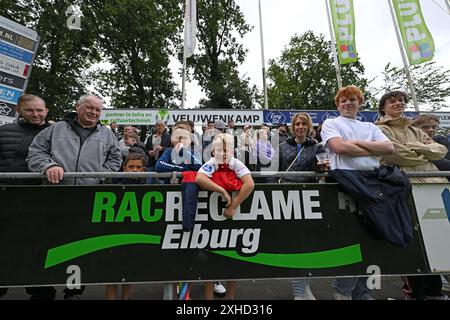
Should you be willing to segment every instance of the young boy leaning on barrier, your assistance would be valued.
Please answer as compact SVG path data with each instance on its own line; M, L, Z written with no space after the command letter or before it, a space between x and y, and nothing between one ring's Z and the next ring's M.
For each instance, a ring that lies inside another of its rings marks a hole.
M155 172L183 172L183 180L181 185L183 208L183 227L184 231L192 230L195 220L197 198L198 186L194 183L186 183L188 177L194 176L201 166L201 154L192 149L191 142L191 128L183 122L178 122L173 126L171 138L172 147L166 149L161 157L156 161ZM190 286L185 283L179 283L180 289L178 298L181 300L190 300ZM168 284L165 290L171 286ZM194 201L195 206L191 205Z
M124 161L123 166L123 172L145 172L145 167L146 159L142 154L130 152ZM107 300L116 300L118 296L119 285L106 285L105 292ZM138 178L122 178L120 179L115 179L113 182L117 184L144 184L146 179ZM128 284L122 284L122 291L121 300L129 300L132 285Z
M197 171L201 166L201 154L195 152L191 147L191 134L190 127L182 123L177 123L173 126L171 138L172 147L165 150L162 156L157 160L155 171L158 172L170 172Z
M215 137L213 141L212 148L213 157L201 167L197 174L195 181L201 189L220 193L226 202L226 207L224 211L224 215L229 218L233 217L236 209L250 194L254 188L254 183L249 170L244 164L233 156L234 152L234 140L233 135L222 133ZM212 300L214 295L214 282L205 282L204 286L205 300ZM236 281L228 281L227 288L226 299L235 299ZM238 191L236 196L232 199L229 192Z

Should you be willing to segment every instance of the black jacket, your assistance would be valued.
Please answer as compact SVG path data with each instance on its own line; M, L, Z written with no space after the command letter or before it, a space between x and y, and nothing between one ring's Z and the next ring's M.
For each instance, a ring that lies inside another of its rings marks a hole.
M149 157L147 153L147 149L145 144L142 142L138 141L138 142L131 146L130 146L128 154L132 153L136 153L140 154L144 157L145 161L145 165L146 167L149 160Z
M446 146L449 151L443 159L432 161L440 171L450 171L450 145L449 140L447 137L441 136L434 136L433 139L436 142L442 145ZM447 177L448 180L449 179L450 177Z
M397 246L406 247L413 238L413 231L408 203L411 196L411 185L404 172L395 166L383 166L376 170L370 171L346 170L338 169L330 171L330 174L356 202L380 236Z
M29 172L28 166L26 159L28 156L28 151L29 147L36 135L49 126L49 124L45 123L41 125L33 125L23 119L19 119L18 123L13 123L0 126L0 172ZM18 180L1 180L0 184L40 184L42 180L27 180L22 179Z
M162 155L164 152L166 148L170 148L171 146L171 136L168 132L164 132L161 137L161 147L164 149L159 153L158 158L152 157L149 156L148 163L149 166L155 166L157 161ZM149 151L153 150L153 134L148 137L146 144L146 148L148 152Z
M316 171L317 169L316 162L317 164L316 154L325 152L325 150L321 144L319 144L314 140L309 137L306 140L302 145L302 150L301 154L290 168L289 167L297 155L298 150L296 141L292 138L288 138L286 142L280 144L277 154L279 165L279 171L285 172L289 168L289 171ZM294 177L286 177L282 179L285 182L315 182L316 178Z

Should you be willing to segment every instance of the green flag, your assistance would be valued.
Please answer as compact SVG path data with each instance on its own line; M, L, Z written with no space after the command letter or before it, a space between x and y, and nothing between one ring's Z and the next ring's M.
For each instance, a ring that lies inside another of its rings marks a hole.
M433 39L426 25L422 14L419 0L393 0L393 3L400 31L402 35L403 44L407 54L409 62L412 65L422 63L433 59L435 48Z
M333 27L335 35L338 52L338 55L340 64L345 64L355 62L358 60L355 42L355 22L354 15L353 0L329 0L333 23Z

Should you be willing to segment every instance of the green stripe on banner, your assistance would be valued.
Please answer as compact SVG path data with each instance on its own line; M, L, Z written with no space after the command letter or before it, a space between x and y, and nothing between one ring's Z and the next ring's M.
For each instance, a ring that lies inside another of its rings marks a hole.
M118 246L134 244L161 244L161 236L138 234L119 234L117 235L112 235L96 237L82 240L70 243L48 250L47 256L45 264L45 269L93 252Z
M287 254L275 254L261 253L248 257L242 256L234 251L212 251L212 253L238 260L258 264L285 268L302 269L309 269L330 268L349 265L362 262L362 258L361 249L359 243L351 246L325 251L309 253Z
M353 0L329 0L332 17L333 25L336 41L338 56L340 64L346 64L356 62L358 59L356 48L355 33L355 22Z
M402 37L404 47L408 57L409 62L411 65L418 64L432 60L434 55L435 47L432 36L426 25L422 14L419 0L393 0L393 4L397 19L398 24Z

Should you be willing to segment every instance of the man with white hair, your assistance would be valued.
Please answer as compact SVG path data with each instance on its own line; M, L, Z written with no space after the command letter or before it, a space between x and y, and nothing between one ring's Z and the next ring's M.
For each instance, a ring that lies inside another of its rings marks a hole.
M30 147L28 160L29 170L36 172L46 173L48 182L55 184L81 185L86 184L97 184L101 182L101 178L88 178L64 179L64 172L117 172L121 165L121 156L117 141L112 132L99 122L102 108L102 101L94 95L83 95L76 104L76 112L69 113L60 121L44 130L36 136Z
M101 178L64 178L65 172L115 172L119 170L122 160L117 140L112 131L99 122L102 109L102 101L94 95L83 95L76 104L76 111L67 115L60 121L40 132L33 141L29 149L28 158L28 166L31 171L45 173L49 183L71 185L92 185L101 183ZM65 289L64 299L79 299L84 289L84 285L79 289Z

